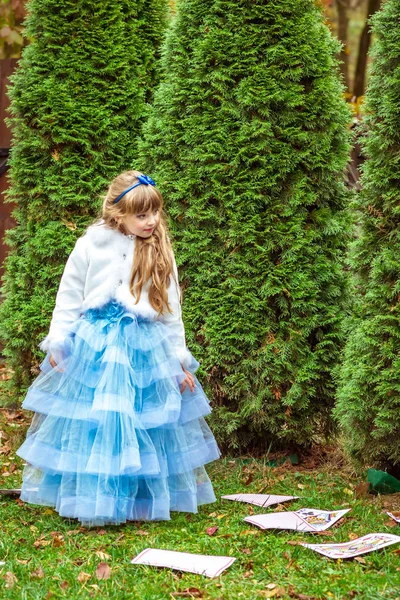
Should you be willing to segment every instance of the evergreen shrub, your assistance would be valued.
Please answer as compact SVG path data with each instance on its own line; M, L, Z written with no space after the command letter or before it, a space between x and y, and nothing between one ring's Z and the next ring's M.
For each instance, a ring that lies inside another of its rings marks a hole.
M400 467L400 187L400 5L397 0L387 0L373 20L375 39L372 66L366 97L364 123L364 152L367 158L362 175L362 191L356 199L355 208L358 223L357 238L352 246L350 260L353 274L357 309L352 322L343 365L339 372L339 387L336 414L342 426L347 450L356 462L385 468Z
M168 34L162 57L163 79L155 94L154 110L145 127L140 151L148 170L164 193L184 289L183 308L189 346L202 363L203 379L214 402L213 427L221 443L233 448L267 447L273 439L274 444L307 443L330 428L334 389L332 369L338 360L342 345L341 325L346 286L342 265L348 227L346 213L347 196L342 179L348 155L348 110L344 102L335 57L338 49L314 0L180 0L175 21Z
M99 211L100 197L108 181L121 171L137 166L137 140L152 86L156 83L154 62L163 33L167 7L165 0L29 0L27 7L26 34L31 42L24 51L10 89L13 142L10 163L10 179L9 199L16 204L15 216L18 226L9 231L6 239L11 248L6 264L6 272L3 290L4 298L0 313L1 337L5 344L4 353L15 373L12 383L13 395L21 391L38 371L38 365L42 355L36 346L47 330L62 270L77 237Z

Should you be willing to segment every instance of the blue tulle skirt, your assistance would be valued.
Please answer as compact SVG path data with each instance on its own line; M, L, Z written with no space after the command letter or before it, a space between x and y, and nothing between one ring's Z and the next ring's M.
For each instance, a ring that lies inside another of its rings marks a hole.
M197 379L195 392L186 389L181 395L179 387L184 375L179 360L175 354L168 327L160 322L141 319L116 302L111 302L101 308L90 309L71 326L68 337L59 348L51 348L58 367L51 368L48 355L41 366L41 373L29 389L23 408L36 412L25 441L16 453L28 463L24 469L21 499L31 503L55 507L61 516L78 519L85 525L119 524L131 520L168 520L171 511L196 512L199 505L215 501L212 486L204 468L205 464L218 458L219 451L214 438L204 418L212 409ZM193 359L189 370L193 373L199 364Z

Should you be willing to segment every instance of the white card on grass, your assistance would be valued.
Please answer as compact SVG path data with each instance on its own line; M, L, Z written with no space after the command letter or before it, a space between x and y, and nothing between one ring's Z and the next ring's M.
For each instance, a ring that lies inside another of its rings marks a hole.
M140 564L152 566L169 568L181 571L190 572L213 578L218 576L226 569L231 566L236 559L231 557L206 555L147 548L130 561L133 564Z
M222 496L222 499L230 500L247 503L253 504L265 508L273 505L282 503L291 500L298 499L298 496L289 496L266 494L235 494L233 495L226 495Z
M400 541L400 536L382 533L372 533L345 543L333 544L310 544L302 542L300 544L330 558L337 559L342 559L351 558L383 548L392 544L399 543Z
M292 511L276 513L272 513L250 516L245 518L244 521L255 525L263 529L287 529L308 532L314 532L323 531L327 529L344 516L350 509L346 509L335 511L327 511L316 509L304 508L297 511Z
M400 513L396 513L396 515L390 512L387 512L387 513L392 519L398 523L400 523Z

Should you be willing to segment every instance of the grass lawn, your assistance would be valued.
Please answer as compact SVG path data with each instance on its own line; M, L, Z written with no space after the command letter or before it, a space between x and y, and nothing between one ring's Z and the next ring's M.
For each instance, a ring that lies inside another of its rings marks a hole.
M290 510L305 507L331 509L348 507L352 509L341 523L324 534L262 531L241 521L247 514L266 512L259 508L244 504L219 500L215 504L202 507L197 515L174 514L170 522L146 523L131 523L123 526L85 530L75 521L62 519L52 509L24 504L14 498L0 497L2 528L0 539L0 560L6 563L0 567L0 597L31 600L53 598L77 599L94 598L161 600L175 598L199 598L221 600L272 598L297 598L301 600L354 598L371 600L400 598L400 544L362 556L361 561L333 561L289 541L342 542L372 532L388 532L400 535L400 526L391 526L384 509L400 510L400 495L355 498L354 488L359 482L347 468L338 469L334 458L319 461L311 460L297 467L286 463L278 468L269 467L266 460L224 458L208 468L218 498L224 494L243 492L266 492L289 495L300 495L301 499L269 510ZM151 547L237 557L235 563L217 579L211 579L196 575L130 564L131 558L147 547ZM30 417L17 411L0 411L0 488L20 487L22 463L13 452L23 438ZM108 564L112 570L107 580L97 578L96 570L101 562ZM216 525L219 529L211 537L206 530Z

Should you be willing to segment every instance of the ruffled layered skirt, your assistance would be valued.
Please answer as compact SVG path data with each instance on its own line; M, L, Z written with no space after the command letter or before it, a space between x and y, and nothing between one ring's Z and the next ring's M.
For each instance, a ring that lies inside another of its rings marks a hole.
M87 311L70 328L69 335L59 348L51 348L58 367L51 368L48 355L41 366L41 373L29 389L23 408L36 412L25 441L16 453L27 462L23 475L21 499L30 503L54 507L61 516L79 519L84 526L118 524L131 520L168 520L172 511L197 512L197 506L215 501L212 486L204 468L205 464L218 458L219 450L204 417L212 410L197 378L195 392L186 389L181 395L180 384L184 376L179 360L176 356L168 327L159 321L142 320L114 301L103 307ZM194 372L199 364L193 359L190 371Z

